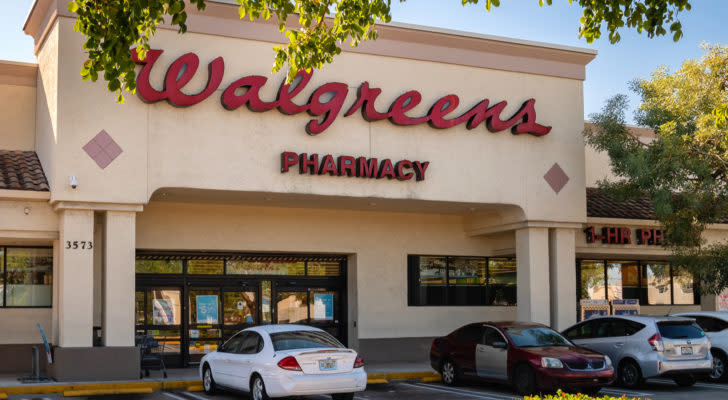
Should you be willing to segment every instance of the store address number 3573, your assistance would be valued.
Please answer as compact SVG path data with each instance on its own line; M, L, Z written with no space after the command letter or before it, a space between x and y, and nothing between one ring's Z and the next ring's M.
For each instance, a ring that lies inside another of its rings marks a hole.
M65 249L86 249L88 250L93 249L93 242L91 241L66 241L65 244Z

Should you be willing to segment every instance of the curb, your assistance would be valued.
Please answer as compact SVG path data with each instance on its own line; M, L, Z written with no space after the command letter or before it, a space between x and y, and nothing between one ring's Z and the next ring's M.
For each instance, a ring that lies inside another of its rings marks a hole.
M129 382L112 383L114 382L78 384L53 384L0 387L0 400L7 399L7 395L39 394L62 393L65 397L78 396L133 394L148 394L158 390L173 389L182 389L192 392L203 391L201 380L181 380L175 381ZM393 380L420 380L424 382L438 382L441 378L439 374L432 371L424 372L403 372L381 373L369 373L367 381L367 385L386 384Z
M420 380L423 382L439 382L441 379L441 375L433 371L424 371L420 372L403 372L381 373L369 373L368 375L367 384L386 384L393 380Z
M189 387L201 386L201 380L185 380L183 381L130 382L110 383L112 382L101 383L77 384L54 384L0 387L0 399L5 399L9 395L36 394L65 393L76 393L82 391L84 396L110 394L116 394L129 393L134 390L143 390L146 392L134 392L137 393L149 393L157 390L168 389L186 389ZM112 391L116 391L116 393L109 393Z

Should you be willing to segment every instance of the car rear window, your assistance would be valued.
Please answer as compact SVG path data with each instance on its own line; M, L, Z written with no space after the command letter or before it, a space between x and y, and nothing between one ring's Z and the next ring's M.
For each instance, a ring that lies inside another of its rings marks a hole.
M658 322L658 327L661 337L668 339L696 339L704 337L705 333L700 327L693 323L689 322Z
M322 348L344 348L344 346L336 339L327 333L318 331L289 331L270 334L273 345L275 351L281 351L297 349Z

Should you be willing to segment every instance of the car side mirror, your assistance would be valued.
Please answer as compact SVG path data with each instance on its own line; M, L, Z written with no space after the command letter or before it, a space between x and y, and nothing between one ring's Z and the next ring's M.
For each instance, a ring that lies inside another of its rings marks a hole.
M507 349L507 343L505 342L493 342L492 347L500 349Z

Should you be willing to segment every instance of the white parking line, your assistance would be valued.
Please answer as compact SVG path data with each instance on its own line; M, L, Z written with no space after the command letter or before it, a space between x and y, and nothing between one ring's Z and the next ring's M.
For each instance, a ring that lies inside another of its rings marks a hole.
M183 393L187 396L189 396L199 400L209 400L209 398L188 391Z
M504 395L499 393L489 392L482 392L469 390L458 388L446 387L448 388L429 384L417 384L401 383L401 384L418 388L454 394L460 394L473 397L494 400L506 400L519 399L522 397Z
M177 400L190 400L186 398L175 394L174 393L166 392L162 392L164 395L168 396Z
M715 388L719 389L728 390L728 385L698 382L692 386L694 386L706 388ZM651 379L647 381L649 382L653 382L657 383L670 384L676 385L673 380L655 379Z

